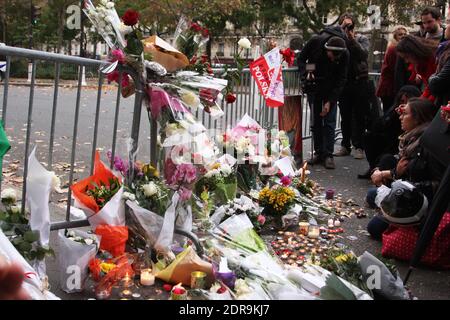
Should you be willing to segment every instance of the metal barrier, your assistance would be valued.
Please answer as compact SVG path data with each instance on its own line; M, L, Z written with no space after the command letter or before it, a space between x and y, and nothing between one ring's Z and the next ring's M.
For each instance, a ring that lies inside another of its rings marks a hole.
M21 58L30 60L32 65L32 72L29 92L25 146L23 156L24 162L22 180L22 213L24 213L27 188L28 162L28 157L30 150L32 127L33 121L38 119L33 116L36 109L35 105L36 69L37 61L44 61L48 64L54 64L55 74L54 79L52 109L51 115L45 115L50 123L49 146L47 158L47 170L53 170L54 153L55 143L56 114L62 103L59 99L59 87L61 64L68 64L78 66L78 82L74 110L70 108L70 102L64 101L64 112L74 111L74 116L72 134L72 144L70 152L70 168L68 186L73 185L79 127L82 86L82 66L99 69L106 62L84 58L18 48L3 46L0 49L0 55L6 56L6 70L3 84L4 88L3 93L2 118L6 130L9 112L8 108L9 84L11 59ZM112 133L111 154L113 159L116 153L119 118L119 111L121 103L121 79L124 72L128 73L133 80L136 88L134 99L133 115L130 136L133 142L132 151L137 151L139 139L142 105L144 94L144 85L139 76L134 70L122 67L119 71L119 78ZM99 131L100 109L102 98L102 88L104 80L103 74L98 71L98 86L93 127L92 148L90 158L90 174L93 172L95 154L97 147ZM70 220L71 196L71 189L68 188L67 196L66 221L62 223L56 223L52 225L51 230L84 226L90 225L87 220L72 222ZM152 140L150 149L154 149L153 145L156 145L156 139ZM156 153L153 153L152 162L156 162ZM106 131L100 134L106 135ZM83 122L84 126L89 125Z

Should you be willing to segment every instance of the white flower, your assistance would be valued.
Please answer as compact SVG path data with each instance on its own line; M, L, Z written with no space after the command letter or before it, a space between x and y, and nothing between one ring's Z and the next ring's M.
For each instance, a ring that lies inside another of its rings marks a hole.
M13 214L17 214L21 212L21 207L17 206L11 206L11 207L10 209Z
M200 100L197 95L190 91L184 91L181 95L181 99L184 103L190 107L196 108L199 106L200 102Z
M166 135L169 136L173 135L179 131L180 131L180 129L176 123L170 123L172 124L168 124L165 129Z
M115 5L114 6L114 2L110 2L112 1L108 2L107 1L106 7L109 9L113 9Z
M91 245L95 242L91 239L85 239L85 244L87 245Z
M52 177L51 185L52 191L61 192L62 192L61 187L61 181L59 177L53 172L52 171L53 176Z
M101 0L101 4L105 6L107 5L108 1L109 0Z
M248 38L243 38L238 41L239 48L240 47L244 49L250 49L251 47L251 43Z
M73 231L69 231L68 234L69 237L75 237L75 232Z
M15 190L10 188L6 188L8 189L4 189L1 193L1 198L2 200L6 200L15 203L17 200L17 194Z
M124 192L122 198L126 200L135 201L136 199L135 195L129 192Z
M245 280L241 279L237 279L235 283L235 287L236 295L239 296L252 293L252 291L248 285Z
M215 169L208 171L205 175L206 178L216 177L220 175L220 171L216 169Z
M150 182L150 183L143 185L142 188L146 197L150 197L154 195L158 192L158 188L156 184L154 182Z
M231 175L232 171L231 167L227 164L223 164L220 169L221 173L225 176Z
M131 26L128 26L126 25L122 22L121 21L120 30L121 34L124 36L132 32L133 30Z

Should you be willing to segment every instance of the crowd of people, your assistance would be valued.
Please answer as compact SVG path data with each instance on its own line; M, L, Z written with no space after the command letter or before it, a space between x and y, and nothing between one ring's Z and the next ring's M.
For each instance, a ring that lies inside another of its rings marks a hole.
M326 28L306 43L298 58L303 90L313 111L312 122L314 153L309 165L323 164L327 169L336 169L334 157L352 156L356 159L367 159L368 165L367 171L358 175L359 179L370 179L374 187L368 191L366 201L369 207L380 209L380 215L373 218L368 225L368 230L372 237L382 240L384 232L391 226L414 226L418 232L427 208L431 203L448 164L438 161L422 146L421 137L436 117L440 117L440 107L450 103L450 11L444 28L440 10L428 6L421 13L418 32L410 33L404 25L395 27L383 61L381 75L375 93L382 103L382 108L377 115L373 111L371 86L368 64L369 41L366 36L356 33L357 21L351 14L341 15L337 26ZM337 107L340 111L341 119L342 139L340 148L335 152ZM447 239L450 239L450 224L447 230ZM450 246L445 253L450 257Z

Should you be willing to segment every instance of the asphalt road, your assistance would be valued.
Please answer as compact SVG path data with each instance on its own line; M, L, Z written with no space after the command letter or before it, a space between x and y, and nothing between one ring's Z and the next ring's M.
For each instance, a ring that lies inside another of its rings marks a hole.
M29 87L10 86L6 118L6 132L13 147L5 157L3 167L9 176L4 178L3 188L6 184L20 189L19 179L23 163L28 109ZM76 90L60 88L55 131L55 143L53 155L53 169L61 177L63 188L68 186L68 174L71 155L76 96ZM367 168L364 160L355 160L351 157L336 158L337 170L329 171L320 166L312 167L312 177L324 187L331 187L343 194L344 198L353 198L359 205L363 205L365 193L369 185L368 181L356 179L356 175ZM89 176L92 148L97 90L87 89L81 95L80 113L76 151L75 180ZM37 145L37 158L44 164L48 163L53 87L40 87L36 89L32 117L31 146ZM418 269L412 275L409 286L414 295L421 299L450 299L450 271L446 272L426 269ZM112 144L117 92L106 89L102 94L97 147L102 151L102 159L106 160L105 154ZM346 231L345 236L356 236L356 240L345 240L354 250L356 254L361 254L366 250L375 254L381 250L381 245L358 231L365 229L368 219L375 213L369 210L369 218L362 219L347 219L343 225ZM126 142L130 135L134 101L133 97L127 99L123 99L119 108L119 122L117 140L117 154L126 156ZM53 291L63 299L86 299L86 295L68 295L58 289L58 268L55 260L48 259L48 273ZM139 160L149 161L149 124L145 111L141 120ZM64 220L65 208L64 195L53 195L51 206L52 221ZM398 262L398 266L402 275L406 274L407 263ZM52 232L51 244L57 250L55 242L56 232ZM309 141L305 141L305 159L308 155ZM3 101L3 90L0 88L0 101ZM16 173L15 166L19 166Z

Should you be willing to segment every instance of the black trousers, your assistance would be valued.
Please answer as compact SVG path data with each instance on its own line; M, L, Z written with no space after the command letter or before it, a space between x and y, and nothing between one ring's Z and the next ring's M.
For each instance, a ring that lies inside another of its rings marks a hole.
M370 110L369 84L367 80L359 80L356 82L352 82L347 84L339 100L339 105L341 116L342 140L341 145L349 150L351 149L352 144L357 149L364 149L364 145L363 136L367 127L367 120Z
M376 167L381 157L385 154L394 154L398 153L398 143L399 145L398 137L389 137L385 135L376 134L371 132L366 132L364 136L364 144L365 154L371 170Z
M382 97L381 99L383 106L383 112L385 113L391 108L395 101L395 97Z

